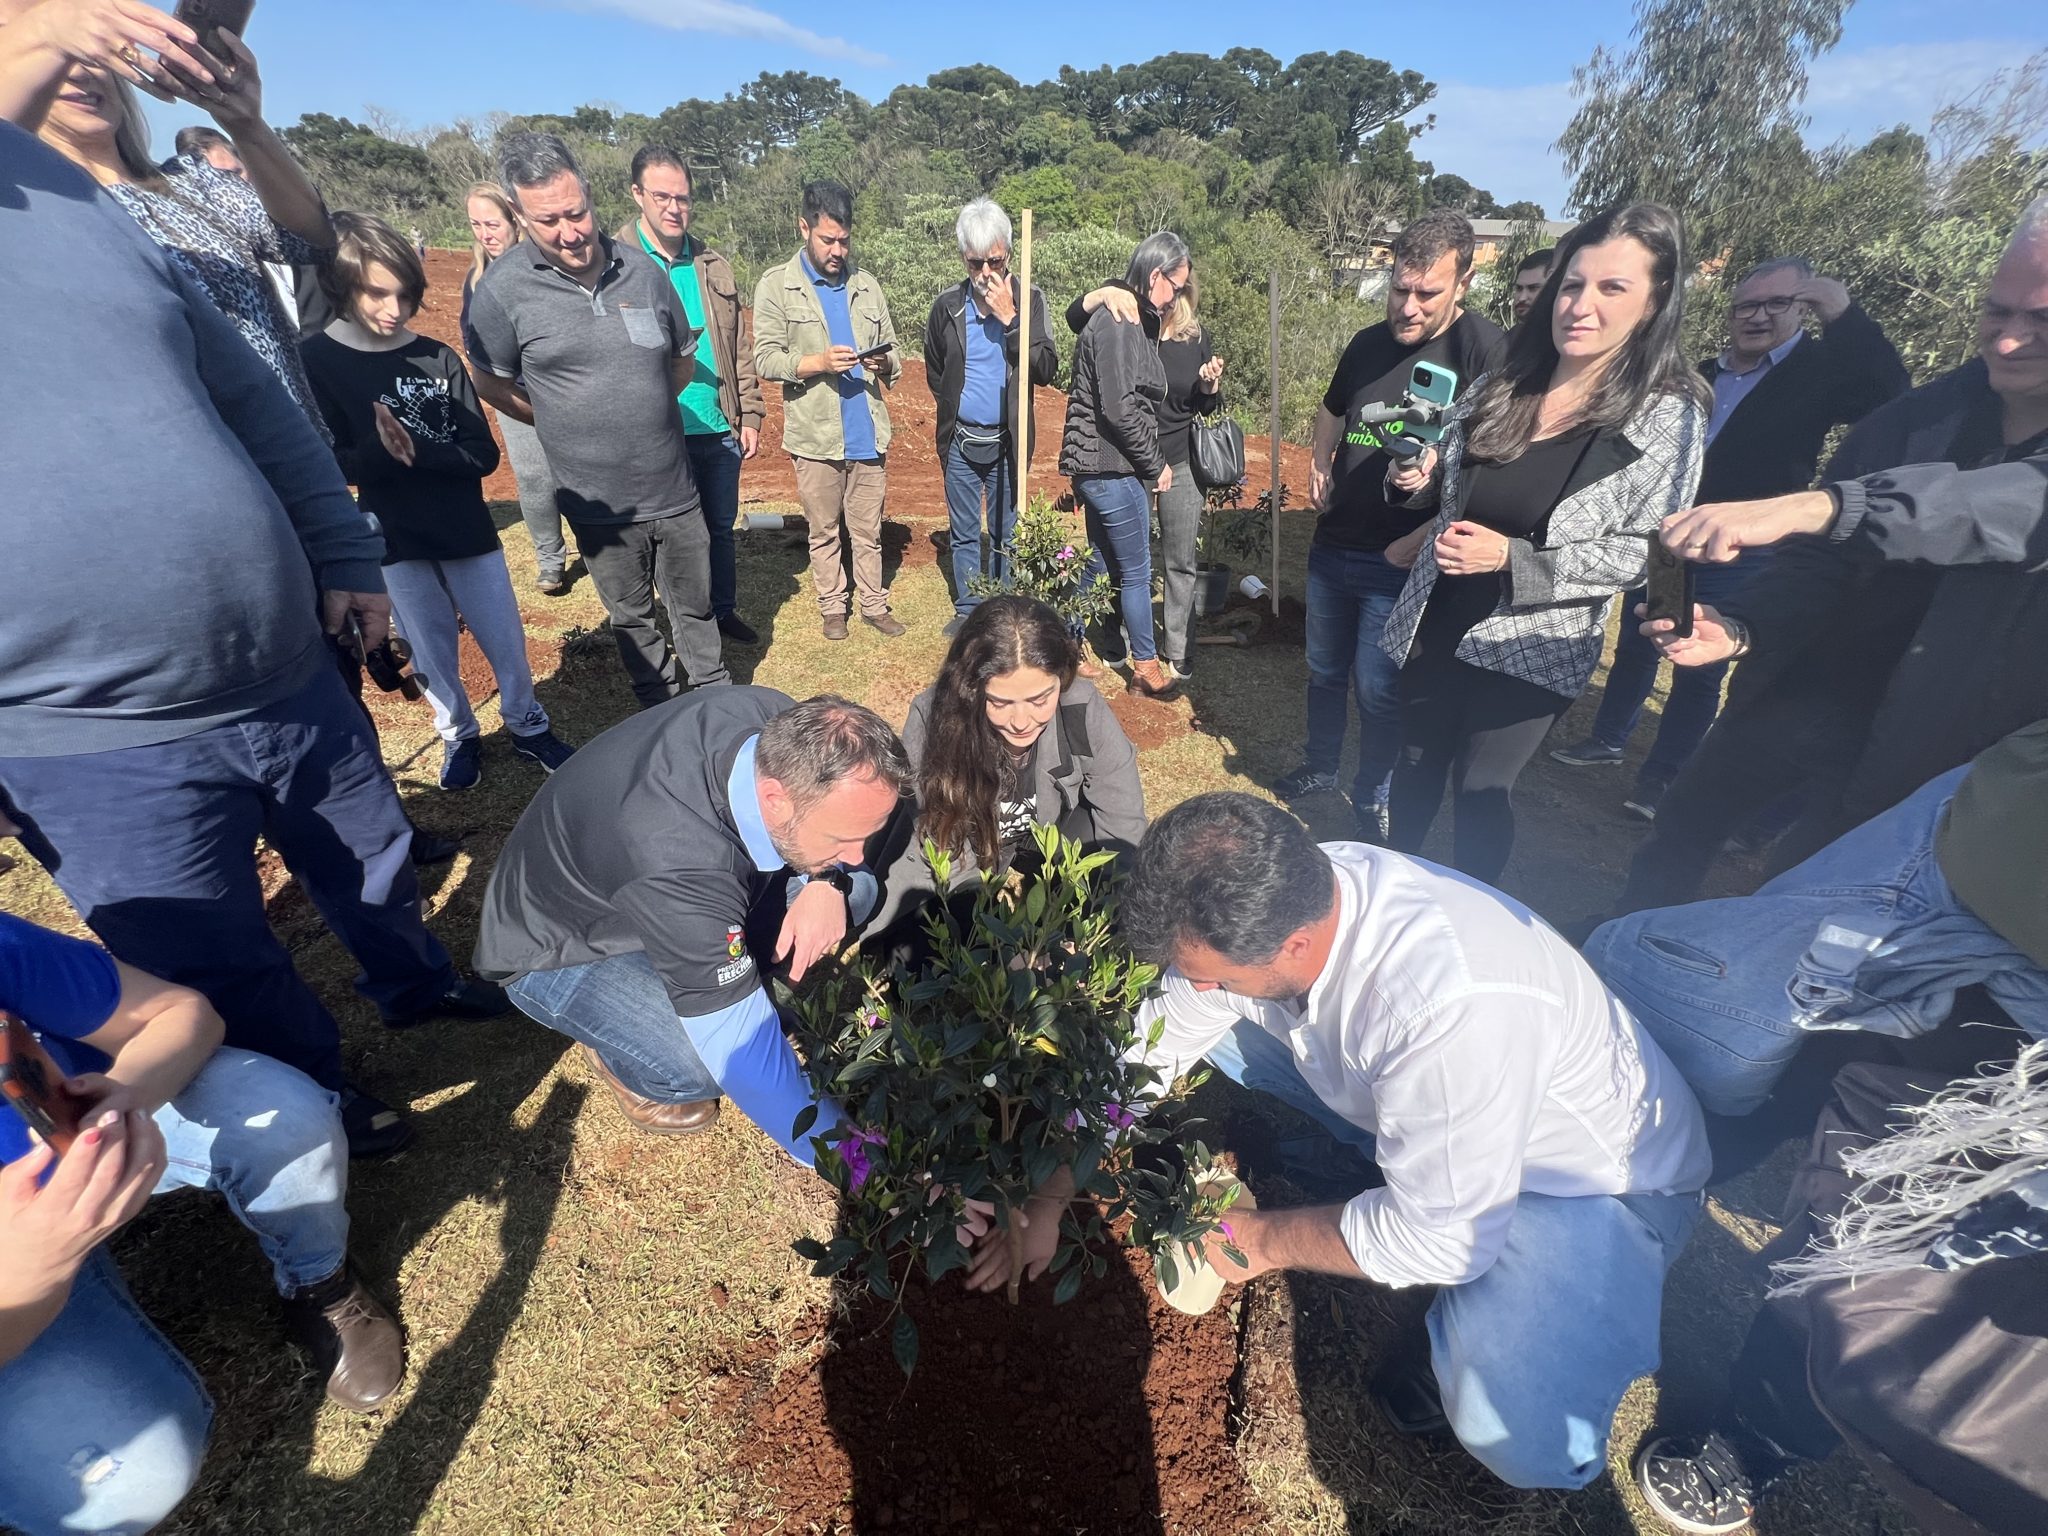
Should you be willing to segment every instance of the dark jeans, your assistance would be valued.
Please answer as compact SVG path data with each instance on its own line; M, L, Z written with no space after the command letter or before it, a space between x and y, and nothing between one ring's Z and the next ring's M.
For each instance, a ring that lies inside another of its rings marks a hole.
M1005 452L996 462L982 466L966 460L957 438L949 447L944 466L944 482L949 515L949 538L956 613L964 616L980 601L970 591L970 580L981 575L1000 581L1009 575L1010 543L1015 526L1014 460L1005 437ZM987 543L983 544L984 503L986 507Z
M227 1024L227 1044L276 1056L332 1090L344 1086L338 1023L299 976L267 921L254 851L259 834L275 849L332 930L363 966L356 989L388 1014L424 1008L457 979L448 954L424 926L410 856L411 830L360 713L334 671L324 666L298 693L247 719L160 744L76 756L0 759L0 775L27 845L111 952L129 964L205 994Z
M1447 779L1453 789L1455 867L1479 880L1495 885L1507 863L1514 839L1512 786L1552 725L1572 701L1525 680L1468 664L1453 657L1423 657L1402 670L1401 678L1403 745L1393 779L1390 800L1391 842L1400 852L1419 853L1439 808Z
M1355 693L1361 722L1361 745L1352 799L1360 805L1370 805L1395 764L1401 745L1400 669L1381 647L1381 635L1409 574L1377 552L1348 550L1316 543L1309 549L1305 637L1308 672L1306 766L1317 772L1335 774L1341 758L1351 696Z
M708 534L711 607L714 618L729 616L735 612L737 597L735 530L739 504L739 486L742 461L738 435L729 432L723 435L695 434L685 437Z
M693 512L630 524L574 525L579 548L607 612L623 664L640 707L647 708L679 695L683 679L695 687L729 682L710 601L709 535L703 515ZM676 647L673 651L656 623L656 585L670 617Z
M1077 498L1083 505L1088 536L1095 549L1094 569L1105 572L1117 589L1120 614L1132 661L1156 660L1151 588L1151 498L1149 488L1136 476L1099 475L1076 478L1073 482Z
M1640 769L1640 779L1669 785L1701 745L1720 707L1722 685L1732 664L1725 662L1706 667L1674 667L1670 692L1650 754ZM1651 641L1642 635L1633 609L1646 598L1640 587L1623 594L1621 626L1615 654L1591 733L1594 740L1617 749L1625 747L1641 718L1643 707L1653 689L1661 659ZM1695 566L1695 589L1697 601L1718 607L1743 588L1755 567L1749 562Z

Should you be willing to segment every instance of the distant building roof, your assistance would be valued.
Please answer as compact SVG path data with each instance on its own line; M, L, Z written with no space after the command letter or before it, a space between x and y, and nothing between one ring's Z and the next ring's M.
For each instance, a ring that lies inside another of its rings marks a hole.
M1470 220L1476 239L1501 241L1511 238L1521 226L1522 221L1509 219L1475 218ZM1577 226L1573 221L1544 220L1538 222L1538 226L1546 237L1553 241L1560 239Z

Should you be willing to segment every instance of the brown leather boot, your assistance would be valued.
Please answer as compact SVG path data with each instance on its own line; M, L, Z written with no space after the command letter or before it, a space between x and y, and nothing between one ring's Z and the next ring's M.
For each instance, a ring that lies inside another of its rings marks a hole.
M675 1103L654 1100L636 1093L612 1073L597 1052L587 1045L579 1045L585 1063L610 1087L623 1115L637 1127L649 1133L663 1135L685 1135L709 1129L718 1119L721 1099Z
M1131 685L1139 691L1154 697L1165 696L1177 686L1176 680L1167 674L1156 659L1135 661L1131 662Z
M312 1355L317 1369L324 1375L327 1398L353 1412L369 1412L383 1402L400 1386L405 1374L404 1343L398 1323L345 1266L333 1276L284 1299L287 1328L292 1337Z

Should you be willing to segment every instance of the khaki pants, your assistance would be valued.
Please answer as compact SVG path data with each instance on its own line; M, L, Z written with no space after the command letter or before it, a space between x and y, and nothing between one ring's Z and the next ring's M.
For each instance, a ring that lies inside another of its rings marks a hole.
M822 616L847 615L850 611L847 559L842 549L841 522L843 518L851 548L852 586L858 589L861 614L876 618L889 612L889 594L882 577L881 529L886 482L885 460L850 462L793 458L799 496L809 527L810 567Z

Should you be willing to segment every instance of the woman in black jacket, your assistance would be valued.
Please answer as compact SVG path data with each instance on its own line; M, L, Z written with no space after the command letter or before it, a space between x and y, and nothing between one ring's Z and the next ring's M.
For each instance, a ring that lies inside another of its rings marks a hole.
M1160 446L1170 473L1158 496L1161 554L1164 569L1162 670L1181 682L1190 677L1192 620L1196 585L1197 541L1205 498L1190 469L1193 419L1216 409L1224 360L1214 354L1197 312L1199 282L1190 266L1185 288L1163 316L1146 314L1130 286L1115 280L1077 298L1067 311L1067 323L1078 335L1096 311L1106 309L1120 322L1143 325L1156 339L1167 386L1158 413Z
M1138 297L1141 310L1155 317L1155 328L1122 324L1107 309L1095 312L1083 330L1074 357L1060 468L1072 478L1076 496L1085 511L1088 535L1117 590L1134 688L1152 695L1168 693L1175 683L1160 667L1153 629L1150 556L1151 490L1169 491L1175 478L1161 448L1159 414L1167 390L1156 334L1156 318L1168 312L1189 282L1189 251L1178 235L1161 231L1146 238L1134 252L1126 274L1127 285Z

